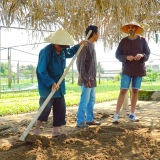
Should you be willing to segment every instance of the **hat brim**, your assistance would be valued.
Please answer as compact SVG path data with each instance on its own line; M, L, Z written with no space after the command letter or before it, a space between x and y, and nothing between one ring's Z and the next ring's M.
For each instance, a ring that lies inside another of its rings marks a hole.
M64 29L60 28L60 29L50 35L44 39L46 42L54 44L63 45L70 46L74 45L74 40L72 36Z
M144 31L145 30L141 27L137 25L134 25L134 26L138 27L137 28L135 33L138 34L142 34ZM128 26L131 25L132 25L134 24L126 24L128 25L125 25L122 27L122 31L127 34L129 34L128 30Z

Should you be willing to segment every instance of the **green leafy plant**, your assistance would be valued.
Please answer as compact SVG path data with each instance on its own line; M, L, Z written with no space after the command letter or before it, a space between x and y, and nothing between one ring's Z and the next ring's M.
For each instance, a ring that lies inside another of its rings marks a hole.
M35 111L37 111L39 107L39 94L37 89L34 90L26 91L12 92L8 93L4 93L1 95L0 104L0 116L23 113ZM120 82L110 81L107 80L102 82L102 83L97 85L96 92L96 103L113 100L117 99L119 92ZM81 90L80 86L76 85L78 84L76 83L72 84L66 84L66 96L65 94L66 103L67 107L74 106L78 106L80 98ZM158 86L160 86L160 82L142 82L141 90L151 90L153 91L158 90ZM145 97L144 92L139 92L144 94L140 97Z

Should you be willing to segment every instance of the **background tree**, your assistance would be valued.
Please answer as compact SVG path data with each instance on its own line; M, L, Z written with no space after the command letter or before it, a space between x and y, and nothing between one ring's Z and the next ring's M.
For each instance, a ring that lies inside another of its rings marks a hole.
M12 72L12 78L14 83L15 83L16 75L16 73L14 72Z
M121 77L121 73L120 73L118 74L114 77L115 82L116 81L120 81Z
M105 70L100 62L99 66L99 70L101 74L104 74Z
M147 76L143 77L143 81L156 81L159 77L159 72L155 71L152 70L154 69L148 68L146 70L146 75Z
M3 63L2 61L1 66L1 70L0 71L2 75L6 75L6 72L8 75L8 63Z

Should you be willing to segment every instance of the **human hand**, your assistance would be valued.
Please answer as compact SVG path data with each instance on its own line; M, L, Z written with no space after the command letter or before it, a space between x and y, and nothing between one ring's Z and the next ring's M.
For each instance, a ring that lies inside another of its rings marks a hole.
M55 82L52 86L52 90L53 90L57 91L59 88L59 87Z
M86 88L90 88L91 87L91 83L89 82L85 84Z
M145 56L143 54L139 54L139 52L134 58L135 60L139 60L143 57Z
M87 44L87 40L83 40L79 43L80 47L83 43L85 47Z
M135 59L135 57L133 56L127 56L126 59L130 61L136 60Z

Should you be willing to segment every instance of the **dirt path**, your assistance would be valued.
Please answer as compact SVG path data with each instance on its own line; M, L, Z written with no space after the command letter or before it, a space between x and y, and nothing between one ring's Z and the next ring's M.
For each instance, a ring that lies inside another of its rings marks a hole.
M139 160L144 160L148 159L153 160L160 160L160 102L154 101L139 101L136 111L136 115L140 118L140 122L129 122L128 117L130 107L126 110L122 110L120 116L120 124L111 124L113 114L115 110L116 101L111 101L109 102L99 103L95 105L95 118L100 121L101 121L101 125L96 127L91 126L87 129L79 129L75 128L76 122L76 117L77 107L68 107L67 110L67 117L66 115L67 124L61 128L61 131L67 134L65 134L53 139L51 136L52 134L52 118L50 115L49 121L43 124L40 136L34 136L33 134L34 126L27 136L24 142L19 142L18 140L20 136L31 121L33 117L36 113L31 113L15 115L0 117L0 160L52 160L56 159L63 160L80 160L84 159L95 160L132 160L130 159Z

